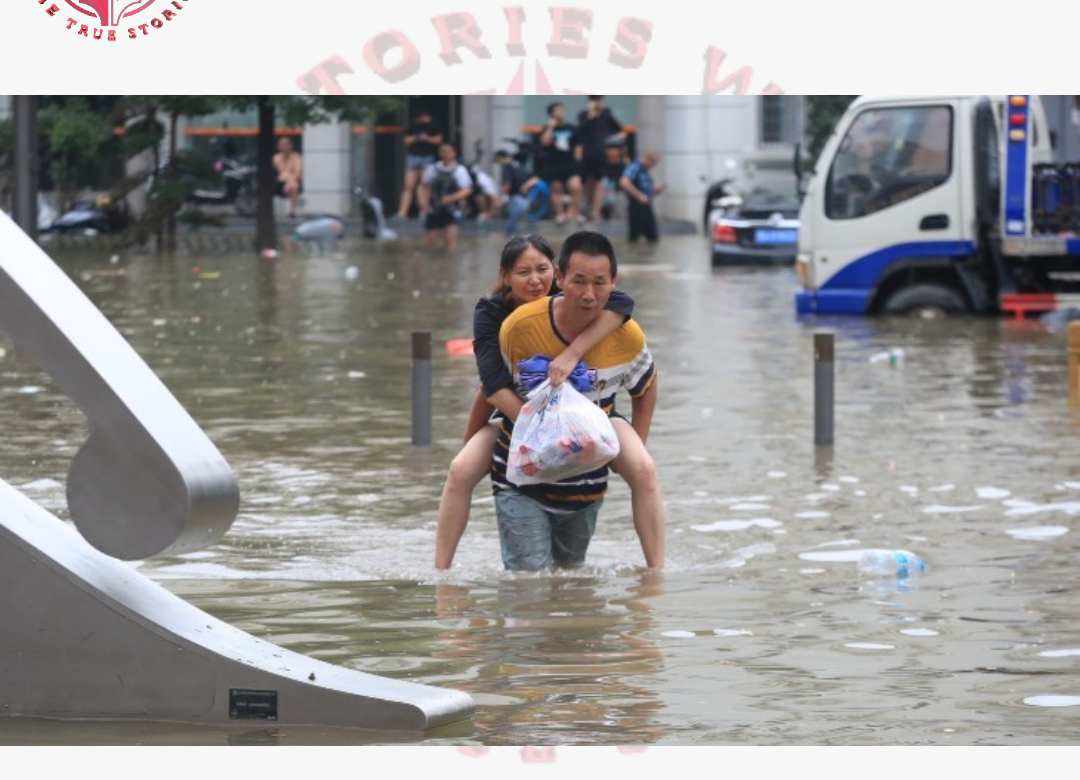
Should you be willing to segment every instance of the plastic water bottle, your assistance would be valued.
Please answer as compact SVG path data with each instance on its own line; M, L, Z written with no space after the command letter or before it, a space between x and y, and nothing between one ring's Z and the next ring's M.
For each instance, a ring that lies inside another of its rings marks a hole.
M891 367L895 367L904 360L904 350L901 348L892 348L888 350L876 353L870 357L869 362L876 363L888 362Z
M926 563L914 553L906 550L869 549L863 552L858 561L858 568L860 573L866 575L876 575L893 576L899 578L905 578L923 575L927 569Z

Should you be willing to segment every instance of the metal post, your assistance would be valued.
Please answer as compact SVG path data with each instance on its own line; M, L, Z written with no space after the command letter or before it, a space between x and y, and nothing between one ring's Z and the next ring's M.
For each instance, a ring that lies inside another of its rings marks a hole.
M1080 322L1069 322L1067 333L1068 343L1068 375L1070 402L1077 403L1080 399Z
M413 446L430 446L432 437L432 387L431 356L431 331L421 331L412 333L412 412Z
M814 333L815 393L815 444L819 446L832 446L834 442L834 333Z
M37 240L38 154L36 115L37 111L37 96L29 95L15 95L13 99L14 151L14 197L13 208L15 221L23 231L33 239Z

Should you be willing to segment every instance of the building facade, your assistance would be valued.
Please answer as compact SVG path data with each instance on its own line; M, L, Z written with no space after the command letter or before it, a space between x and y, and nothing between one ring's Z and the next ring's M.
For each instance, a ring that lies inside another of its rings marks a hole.
M628 151L639 153L647 149L659 152L662 158L653 178L667 185L665 194L657 200L658 215L665 219L700 223L705 193L711 182L727 177L748 188L766 172L793 172L794 143L801 133L801 97L790 96L605 96L605 103L629 132ZM403 138L408 126L420 108L429 111L447 139L457 147L461 162L478 164L494 174L493 153L499 148L535 135L545 123L548 105L556 99L564 104L571 122L586 105L586 96L421 96L407 98L399 112L363 126L338 123L279 129L279 133L293 135L304 158L304 212L348 214L356 212L353 190L358 185L382 199L386 213L397 211L405 155ZM242 148L253 147L254 117L226 115L199 118L180 127L186 147L212 143L222 135L230 135Z

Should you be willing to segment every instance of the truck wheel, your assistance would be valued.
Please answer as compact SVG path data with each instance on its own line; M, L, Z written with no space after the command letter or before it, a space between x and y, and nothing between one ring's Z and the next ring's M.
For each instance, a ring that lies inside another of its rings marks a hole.
M968 311L968 307L962 296L952 288L936 284L919 284L896 291L888 298L884 306L884 313L892 315L901 315L924 319L935 319L964 313Z

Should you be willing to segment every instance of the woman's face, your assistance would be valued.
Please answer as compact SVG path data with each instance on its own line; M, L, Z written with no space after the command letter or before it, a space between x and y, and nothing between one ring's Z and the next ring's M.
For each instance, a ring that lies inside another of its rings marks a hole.
M520 303L530 302L548 295L553 281L554 269L552 261L541 252L530 246L517 257L504 282L510 287L513 297Z

